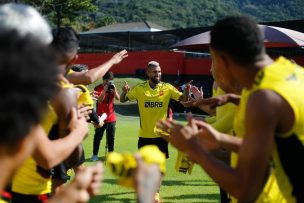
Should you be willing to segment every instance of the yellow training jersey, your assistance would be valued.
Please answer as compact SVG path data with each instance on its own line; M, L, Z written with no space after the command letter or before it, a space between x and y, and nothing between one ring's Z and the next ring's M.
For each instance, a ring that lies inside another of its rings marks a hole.
M89 106L92 110L94 107L93 108L94 102L92 96L91 96L89 91L86 86L82 85L74 85L75 88L80 89L79 93L78 91L78 99L77 104L80 105L84 105Z
M137 100L138 105L139 109L140 119L140 127L139 136L145 138L154 138L159 137L156 128L156 122L161 119L166 119L168 110L169 100L171 99L178 100L182 95L182 93L178 91L175 87L168 83L159 82L154 90L149 86L149 81L145 82L137 85L127 93L128 100Z
M66 81L61 81L61 84L62 88L75 88L79 90L77 96L77 104L80 105L84 105L88 106L93 109L94 107L94 102L92 96L91 97L90 92L86 86L81 84L75 85ZM68 75L74 72L73 70L68 70L70 71L66 74Z
M23 194L28 195L35 195L51 193L51 180L50 176L48 177L43 177L41 174L42 172L33 157L29 157L24 163L18 170L14 176L12 182L12 191L14 192ZM48 111L43 120L41 124L45 131L47 135L54 124L57 123L57 115L51 105L48 106Z
M272 170L272 172L269 177L261 193L258 197L255 203L285 203L286 201L281 193L279 188L277 182L276 178L274 174L274 170ZM240 103L239 103L233 122L233 129L235 136L243 138L245 135L245 116L246 106L248 98L250 91L246 90L248 89L243 89L242 91ZM231 156L231 165L234 169L237 165L238 155L232 151ZM236 203L237 201L238 200L233 197L231 197L232 201L232 203Z
M74 71L71 69L69 69L66 75L69 75L75 72L76 71Z
M245 111L248 98L252 92L261 89L268 89L274 91L287 101L294 113L295 117L294 124L290 132L283 134L275 134L275 144L272 156L273 167L272 174L275 177L280 190L287 202L303 202L304 195L303 190L304 181L303 174L304 168L303 164L304 150L304 100L303 102L304 94L304 72L302 68L297 65L292 63L284 58L282 56L272 64L259 71L256 75L253 88L249 90L244 90L242 94L241 101L236 119L234 123L236 135L244 135L245 127L240 123L244 123L245 117Z
M233 123L234 116L237 108L236 104L230 103L225 104L225 105L217 107L216 110L215 122L211 123L212 126L217 130L223 133L226 133L232 135ZM217 90L216 94L217 96L221 95L226 94L222 89L218 87Z
M279 186L283 194L286 198L288 202L304 202L304 178L303 174L304 168L304 93L304 72L303 68L282 57L280 57L277 61L261 71L259 71L255 79L255 84L251 91L252 92L261 89L268 89L272 90L281 96L289 104L293 111L295 116L294 124L291 130L284 134L275 134L275 145L272 158L273 158L275 173Z

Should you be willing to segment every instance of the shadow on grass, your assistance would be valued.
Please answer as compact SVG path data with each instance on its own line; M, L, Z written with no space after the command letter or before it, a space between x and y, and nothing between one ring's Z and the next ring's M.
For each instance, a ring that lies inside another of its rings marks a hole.
M182 180L163 180L162 183L163 186L178 186L176 185L183 186L216 186L216 184L215 183L211 181L201 180L188 180L190 181ZM104 179L103 182L108 184L117 185L117 179Z
M129 102L125 103L119 103L115 104L115 112L121 115L126 116L139 116L138 106L137 103L132 102Z
M208 194L204 194L202 190L202 193L196 194L182 194L171 196L166 196L164 193L162 199L164 203L186 202L203 202L201 203L208 202L218 202L219 200L219 195L218 193ZM125 203L130 203L134 202L134 198L129 196L130 197L126 197L126 195L131 194L135 195L133 191L127 192L122 192L116 191L118 192L107 193L109 194L103 194L96 196L90 200L90 203L108 202ZM171 186L175 185L192 186L214 186L215 184L210 181L202 181L198 180L186 181L167 180L163 181L162 185ZM117 179L109 178L108 179L104 179L104 183L113 185L117 185Z
M162 198L163 202L170 203L175 203L177 199L180 200L182 201L180 202L191 202L191 200L196 200L195 202L197 202L197 200L200 200L199 202L205 203L212 202L218 202L219 200L219 194L213 193L215 194L192 194L186 195L180 194L182 195L177 195L170 197L166 197Z
M216 186L216 184L215 183L211 181L201 180L188 180L190 181L182 180L163 180L162 183L162 185L167 186L174 186L178 185L183 186Z
M131 194L135 192L122 192L120 193L106 194L102 195L98 195L91 199L90 198L90 203L108 202L119 202L128 203L132 203L134 202L134 198L130 198L122 197L124 195Z
M215 202L219 201L219 194L195 194L191 195L177 195L170 197L166 197L162 198L162 201L166 203L176 203L178 199L179 200L181 200L177 202L192 202L191 200L198 202L198 201L204 203ZM123 198L119 196L133 193L134 192L123 192L121 193L110 194L100 195L96 196L90 200L90 203L109 202L133 203L134 202L134 198Z
M192 180L188 181L182 180L163 180L162 183L163 186L178 186L176 185L183 186L216 186L216 184L215 183L211 181L201 180ZM117 185L117 179L104 179L103 182L109 184Z
M103 182L108 184L117 185L118 185L118 179L104 179Z

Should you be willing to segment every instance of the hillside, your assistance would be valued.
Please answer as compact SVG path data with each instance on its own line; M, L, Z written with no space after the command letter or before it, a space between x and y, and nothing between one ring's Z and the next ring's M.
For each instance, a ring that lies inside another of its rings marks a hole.
M210 26L220 17L232 14L243 13L253 16L260 22L278 21L287 20L304 19L304 11L303 13L304 4L304 0L221 0L96 0L95 5L99 8L96 13L90 15L96 20L103 18L112 19L111 22L133 22L145 20L148 20L168 28L180 28L206 26Z

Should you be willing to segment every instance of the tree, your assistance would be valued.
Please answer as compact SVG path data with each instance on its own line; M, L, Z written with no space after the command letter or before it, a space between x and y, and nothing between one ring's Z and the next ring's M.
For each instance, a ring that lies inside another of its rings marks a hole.
M43 15L47 16L48 18L51 22L52 23L58 27L60 27L62 23L62 20L65 19L70 22L74 22L76 21L78 16L84 13L88 12L92 12L97 10L97 6L93 5L93 0L22 0L21 2L31 5L37 9Z
M111 16L98 16L96 22L96 27L101 27L109 25L117 23L116 22L116 20Z

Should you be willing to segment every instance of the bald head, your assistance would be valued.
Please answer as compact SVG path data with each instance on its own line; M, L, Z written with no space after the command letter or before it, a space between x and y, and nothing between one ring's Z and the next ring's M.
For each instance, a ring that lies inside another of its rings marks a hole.
M6 4L0 6L0 33L2 33L10 31L15 30L20 37L25 37L23 36L29 35L33 37L41 43L46 45L50 44L52 40L52 36L50 27L46 21L33 7L21 4L10 3Z

